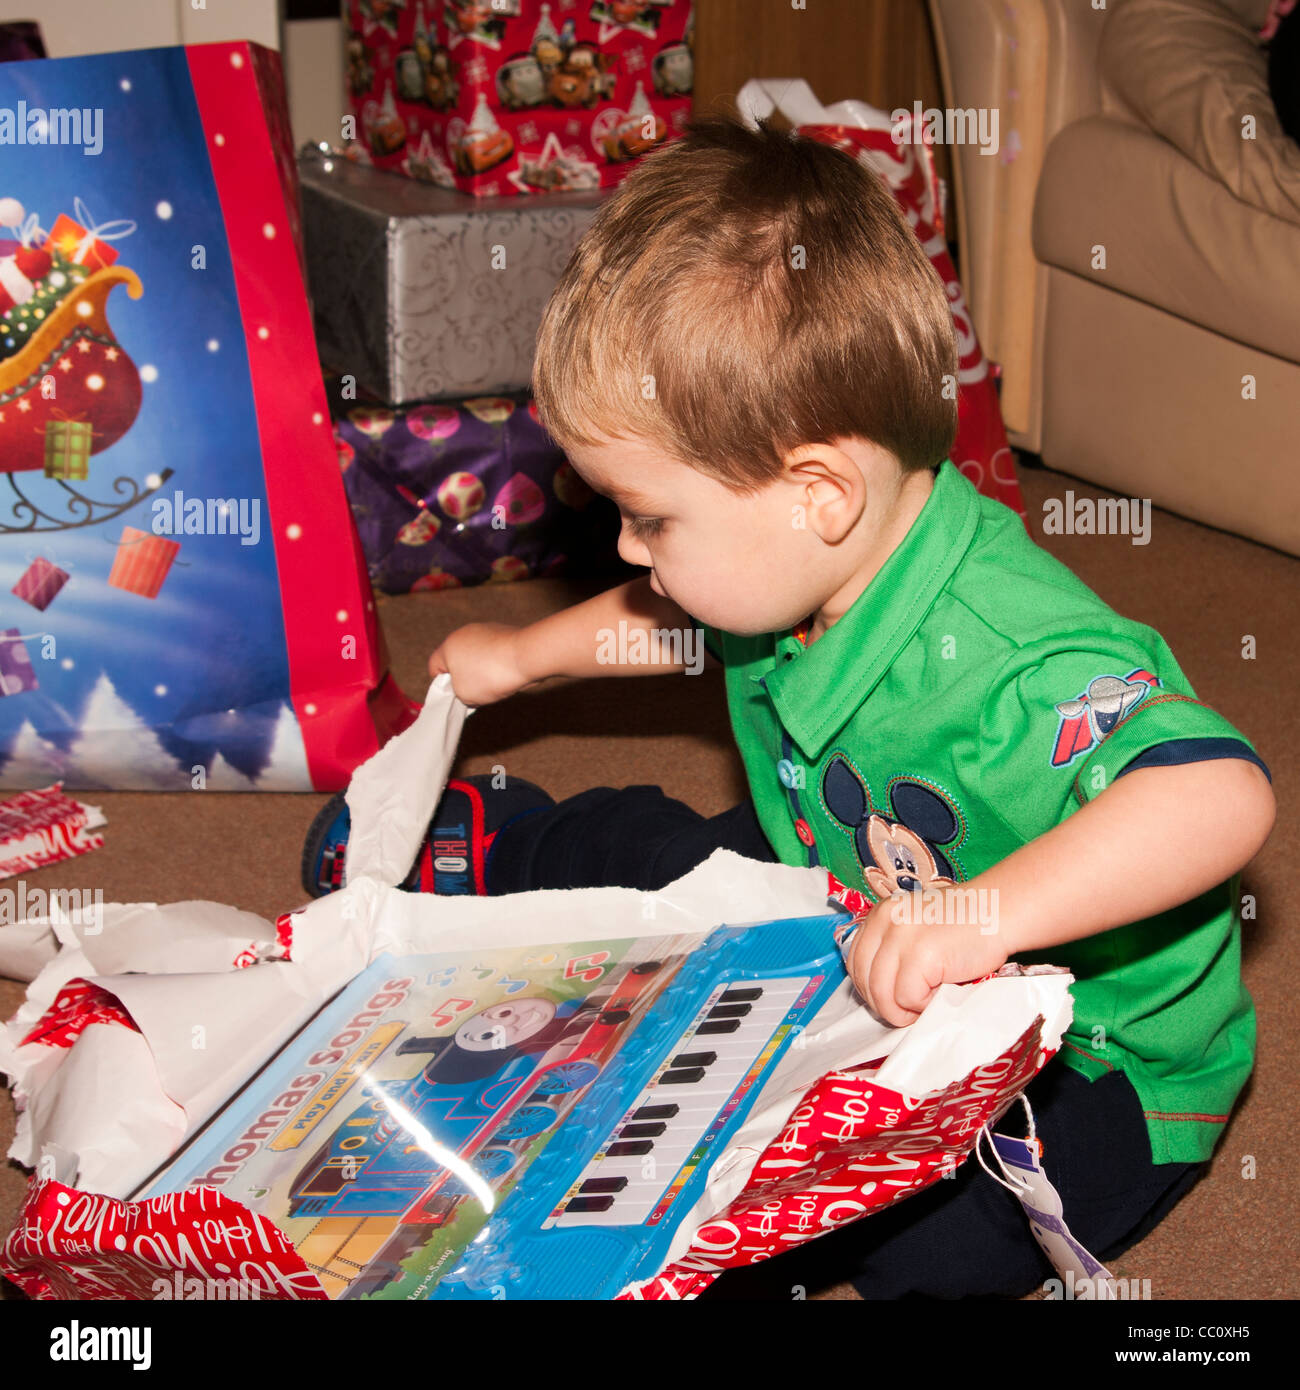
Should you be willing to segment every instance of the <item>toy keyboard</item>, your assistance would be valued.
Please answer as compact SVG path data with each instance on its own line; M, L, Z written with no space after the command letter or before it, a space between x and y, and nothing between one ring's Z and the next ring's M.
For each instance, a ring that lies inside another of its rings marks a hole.
M721 928L692 953L673 981L469 1249L461 1263L431 1290L434 1299L553 1298L609 1298L630 1282L656 1272L678 1224L699 1198L712 1163L747 1117L766 1079L800 1033L846 976L831 930L841 917L821 917L768 923L745 929Z

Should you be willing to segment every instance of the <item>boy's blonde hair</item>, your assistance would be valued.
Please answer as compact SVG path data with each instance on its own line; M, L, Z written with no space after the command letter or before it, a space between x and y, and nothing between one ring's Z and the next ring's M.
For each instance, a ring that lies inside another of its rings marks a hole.
M717 117L694 121L683 138L651 154L602 209L575 251L544 312L534 364L534 390L542 422L563 449L633 435L655 442L676 459L744 492L778 477L784 455L797 445L858 436L892 452L905 471L933 467L947 456L956 434L957 406L943 379L956 380L957 347L944 287L882 181L850 157L813 140Z

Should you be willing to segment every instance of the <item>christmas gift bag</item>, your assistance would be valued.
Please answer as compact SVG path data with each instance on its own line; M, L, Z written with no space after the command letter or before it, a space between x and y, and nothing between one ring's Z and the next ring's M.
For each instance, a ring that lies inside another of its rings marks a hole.
M383 168L480 195L589 189L617 184L640 154L681 132L690 110L693 81L693 0L348 0L347 82L356 154Z
M344 407L334 426L343 478L374 586L390 594L565 574L606 572L616 568L619 522L616 507L587 488L538 422L535 405L528 398L480 397L452 403L429 403L392 410L374 405Z
M486 202L456 192L391 177L342 159L330 159L308 149L301 164L306 252L318 344L322 360L380 399L392 404L525 390L530 381L535 338L545 304L579 239L590 225L600 204L600 192L557 194L545 199L515 197Z
M1027 519L989 362L983 355L946 242L939 188L924 122L905 112L896 119L859 101L844 101L828 108L819 102L805 81L752 80L738 93L737 104L743 116L752 121L780 110L803 134L843 150L882 178L915 232L946 290L960 354L956 386L959 423L951 459L982 493L1001 501Z
M277 55L241 42L0 65L0 469L8 486L0 506L0 595L8 594L0 652L0 785L190 789L208 785L286 790L336 789L412 712L386 675L371 595L339 476L304 284L295 169Z

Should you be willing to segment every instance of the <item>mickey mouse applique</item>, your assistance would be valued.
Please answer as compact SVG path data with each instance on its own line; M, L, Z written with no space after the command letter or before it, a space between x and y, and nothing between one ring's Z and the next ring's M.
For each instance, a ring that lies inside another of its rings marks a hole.
M864 882L878 900L883 901L896 892L954 886L956 881L952 864L942 851L964 837L964 822L948 800L930 787L908 778L897 779L890 784L888 813L872 807L869 794L856 772L842 755L834 755L822 776L821 801L834 819L851 830Z

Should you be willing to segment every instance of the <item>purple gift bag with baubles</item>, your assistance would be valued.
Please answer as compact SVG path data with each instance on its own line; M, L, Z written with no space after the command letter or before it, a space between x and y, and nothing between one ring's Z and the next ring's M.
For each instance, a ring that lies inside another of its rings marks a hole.
M618 571L617 543L619 524L617 509L583 483L538 421L534 403L526 396L484 396L456 402L390 407L342 402L336 408L335 435L344 482L374 587L391 594L542 577L606 574Z

